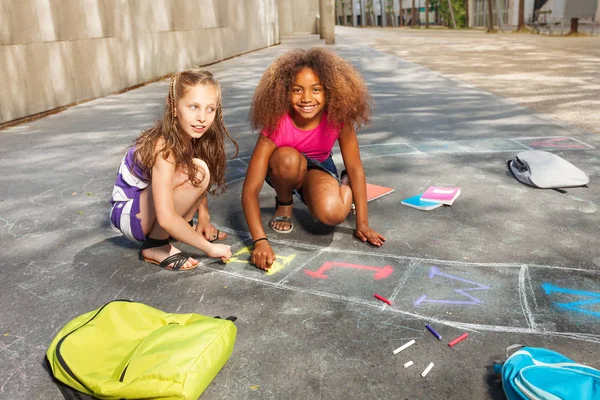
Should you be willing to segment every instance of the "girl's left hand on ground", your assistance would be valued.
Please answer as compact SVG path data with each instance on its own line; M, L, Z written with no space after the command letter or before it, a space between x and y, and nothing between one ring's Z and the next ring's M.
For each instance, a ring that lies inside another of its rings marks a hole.
M228 237L226 233L220 231L216 228L209 222L207 223L199 223L195 230L203 236L207 241L212 242L216 240L222 240Z
M385 241L385 237L380 234L374 230L367 226L365 227L357 227L354 232L354 236L364 242L368 242L370 244L378 247L382 246Z

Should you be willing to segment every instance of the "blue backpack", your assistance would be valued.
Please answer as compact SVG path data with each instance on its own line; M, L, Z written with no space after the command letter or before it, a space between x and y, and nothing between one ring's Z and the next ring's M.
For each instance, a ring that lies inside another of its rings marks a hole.
M510 356L504 363L495 362L494 371L501 374L503 388L508 400L600 400L600 371L591 367L578 363L554 351L542 348L526 347L519 345L512 345L507 350L507 356L509 350L519 347L522 347Z

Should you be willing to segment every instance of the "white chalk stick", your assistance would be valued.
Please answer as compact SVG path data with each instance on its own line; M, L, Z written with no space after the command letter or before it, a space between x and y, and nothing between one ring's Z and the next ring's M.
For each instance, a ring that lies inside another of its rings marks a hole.
M421 374L422 377L425 377L430 371L433 368L434 364L432 361L425 369Z
M413 361L409 361L404 364L404 368L407 368L413 365Z
M394 350L393 353L394 355L397 354L405 349L409 347L415 343L415 340L411 340L400 347Z

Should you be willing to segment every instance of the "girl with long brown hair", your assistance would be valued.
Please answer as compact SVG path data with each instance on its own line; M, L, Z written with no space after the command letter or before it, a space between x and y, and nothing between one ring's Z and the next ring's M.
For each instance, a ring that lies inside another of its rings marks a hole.
M259 201L259 193L265 180L276 191L276 210L269 223L271 229L280 234L291 233L293 229L292 214L294 193L307 205L313 217L322 223L333 226L344 222L354 203L356 212L356 237L375 246L381 246L386 239L368 225L366 180L360 156L356 129L370 121L370 98L365 82L357 71L346 61L333 52L323 48L312 48L308 50L296 49L288 52L276 59L263 75L255 91L250 113L252 127L261 131L250 160L243 188L242 204L254 245L251 261L260 269L269 269L276 258L262 226ZM345 168L339 176L332 158L332 148L338 141Z
M176 270L194 269L199 262L169 243L169 236L205 252L208 256L225 260L231 256L230 246L212 242L226 238L226 233L220 232L211 224L208 209L207 193L220 195L225 189L226 159L224 137L229 138L235 146L237 155L238 145L231 137L224 124L222 110L220 85L210 72L201 70L189 70L172 75L163 116L154 126L144 131L127 151L120 166L112 196L111 224L129 239L142 242L139 258L167 269ZM194 230L192 220L197 211L198 222Z

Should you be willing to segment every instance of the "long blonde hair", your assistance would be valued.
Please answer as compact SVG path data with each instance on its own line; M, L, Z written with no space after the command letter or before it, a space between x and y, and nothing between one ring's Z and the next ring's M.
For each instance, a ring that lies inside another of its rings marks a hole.
M156 157L160 155L163 159L167 159L172 153L176 170L186 171L191 182L196 186L200 184L205 177L198 178L198 165L193 162L193 158L199 158L207 163L210 173L210 181L208 188L209 194L219 194L225 190L226 157L224 139L225 135L231 140L236 150L232 158L236 157L239 151L239 147L237 143L230 135L224 123L223 116L220 84L209 71L194 69L174 74L171 79L162 119L156 121L154 126L144 131L135 141L135 158L146 176L140 178L151 180L151 170L155 162ZM201 138L191 140L191 144L180 127L176 115L176 106L179 99L192 87L198 85L211 85L218 91L219 101L214 122ZM161 137L164 141L164 145L155 155L155 147Z

